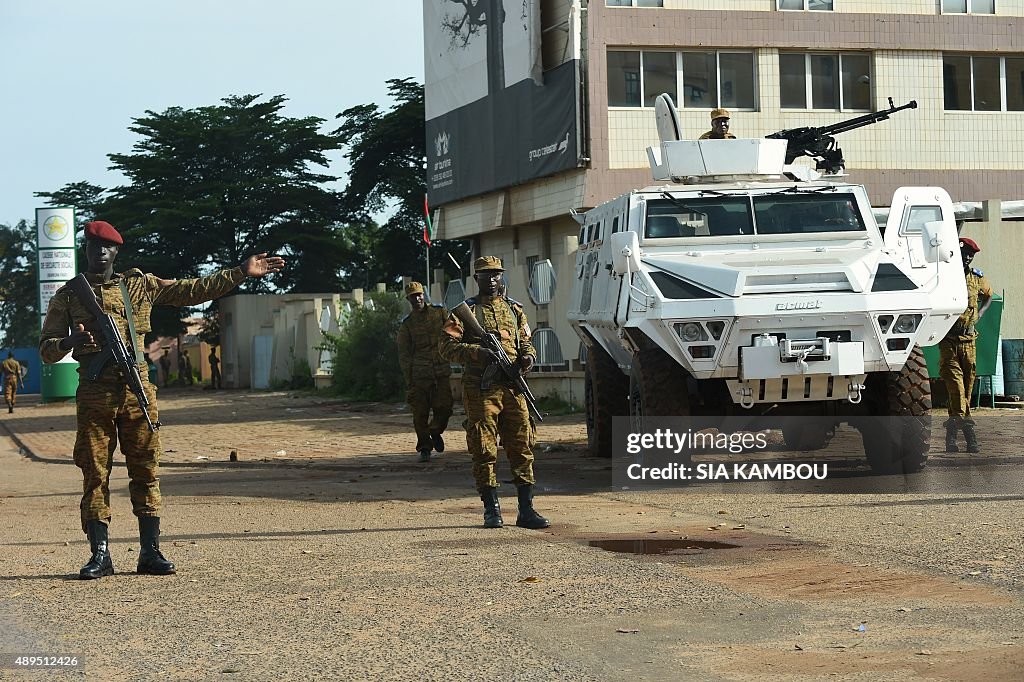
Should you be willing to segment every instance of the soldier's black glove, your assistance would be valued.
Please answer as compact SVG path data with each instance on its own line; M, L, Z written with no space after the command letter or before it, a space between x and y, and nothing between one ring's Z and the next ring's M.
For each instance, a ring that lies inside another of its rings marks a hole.
M530 355L524 355L519 357L517 364L519 365L520 373L524 375L531 371L535 364L534 358Z

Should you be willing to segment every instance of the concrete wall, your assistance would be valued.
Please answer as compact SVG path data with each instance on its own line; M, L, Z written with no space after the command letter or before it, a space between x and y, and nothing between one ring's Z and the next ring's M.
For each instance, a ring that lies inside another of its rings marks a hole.
M339 317L346 303L350 305L362 304L363 290L356 290L347 294L333 294L235 295L220 300L221 349L221 369L224 386L230 388L251 388L253 337L268 336L272 338L272 349L270 366L270 382L291 380L297 363L307 363L318 386L324 384L331 374L330 358L316 348L322 341L321 322L325 313L329 316L327 331L337 333Z

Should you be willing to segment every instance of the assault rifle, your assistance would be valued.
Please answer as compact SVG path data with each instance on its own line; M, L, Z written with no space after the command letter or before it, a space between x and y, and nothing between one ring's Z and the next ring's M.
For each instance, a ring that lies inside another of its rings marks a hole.
M150 402L145 392L140 373L132 355L111 315L103 311L97 300L92 288L84 274L80 274L67 282L67 286L78 298L89 313L95 317L96 325L103 338L103 350L89 365L86 375L90 380L96 380L109 361L113 360L125 375L128 387L135 396L151 431L156 432L162 424L152 421L148 409ZM138 341L133 339L133 344Z
M495 352L498 361L485 368L481 387L486 387L498 370L502 371L508 379L512 381L514 388L524 395L530 411L538 422L543 421L543 417L537 407L536 400L525 379L522 375L514 362L508 355L496 335L484 330L467 304L463 301L451 311L472 335L477 336L481 339L480 346Z
M788 141L785 163L790 164L798 157L807 156L816 159L816 169L821 170L828 174L836 174L843 170L845 163L841 149L837 147L833 135L883 121L889 119L890 115L905 109L913 109L918 107L916 99L896 108L890 96L888 109L867 114L827 126L819 127L803 127L784 130L767 135L768 139L784 139Z

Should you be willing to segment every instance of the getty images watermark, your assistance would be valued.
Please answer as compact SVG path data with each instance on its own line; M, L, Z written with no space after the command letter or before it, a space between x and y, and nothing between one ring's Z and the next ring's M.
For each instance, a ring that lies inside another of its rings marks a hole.
M694 452L709 454L735 454L763 451L770 445L767 432L724 432L716 430L696 431L689 429L678 431L668 428L657 428L649 432L627 432L625 452L635 460L625 465L626 478L630 481L649 483L704 481L726 482L731 481L798 481L827 480L829 464L781 462L767 463L745 462L705 462L694 464L689 460ZM638 456L657 452L656 462L648 464ZM666 456L678 458L679 461L665 461Z

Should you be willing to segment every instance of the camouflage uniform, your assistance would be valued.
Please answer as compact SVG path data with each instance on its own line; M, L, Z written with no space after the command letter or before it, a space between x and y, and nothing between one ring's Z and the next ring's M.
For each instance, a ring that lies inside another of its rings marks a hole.
M968 307L939 344L940 356L940 375L944 382L948 393L947 411L951 422L974 424L971 414L971 396L976 376L976 349L975 340L977 336L975 329L979 309L984 302L992 297L992 290L987 279L980 270L972 268L966 274L968 297Z
M4 376L4 398L9 410L13 410L16 404L17 386L21 376L21 365L15 358L6 358L2 364L2 372Z
M444 433L452 412L453 399L450 382L450 363L439 354L438 343L448 312L441 306L429 305L420 310L414 310L402 321L397 338L400 365L407 388L406 400L413 412L413 422L417 437L417 451L430 453L432 445L432 437Z
M466 413L467 447L472 457L474 478L479 491L497 487L495 468L497 457L497 441L500 429L501 441L511 465L514 480L517 486L534 484L532 443L534 438L525 397L513 392L507 380L499 374L493 384L486 390L481 389L480 383L484 366L476 359L480 339L464 337L464 325L453 315L449 315L440 342L440 353L450 361L464 365L463 396ZM499 296L480 296L466 301L483 328L496 334L513 362L523 355L536 356L526 315L521 305Z
M136 399L128 388L120 369L110 361L95 381L85 377L92 360L101 350L100 345L85 345L73 350L73 356L80 363L77 395L77 433L73 461L83 470L84 492L80 507L83 529L90 520L110 520L109 480L114 450L118 442L125 457L130 480L129 490L135 516L141 517L159 517L160 502L158 467L161 452L159 434L150 431ZM151 330L150 313L154 305L190 306L214 299L230 291L245 279L242 268L238 267L201 278L168 282L134 268L103 283L102 275L86 274L102 309L112 315L124 339L136 349L143 348L143 336ZM51 299L41 334L40 353L44 362L55 363L68 354L58 345L76 325L82 324L89 330L94 319L65 285ZM145 363L140 361L139 366L145 389L151 403L149 410L154 422L158 420L155 389L149 381ZM125 281L133 310L136 338L130 338L125 307L119 286L120 281Z

